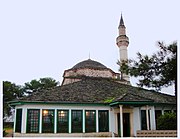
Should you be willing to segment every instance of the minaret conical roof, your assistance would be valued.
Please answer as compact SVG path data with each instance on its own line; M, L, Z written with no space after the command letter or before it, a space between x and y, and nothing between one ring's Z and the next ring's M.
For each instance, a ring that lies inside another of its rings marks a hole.
M120 23L118 28L120 28L120 26L124 26L124 23L122 14L121 13Z

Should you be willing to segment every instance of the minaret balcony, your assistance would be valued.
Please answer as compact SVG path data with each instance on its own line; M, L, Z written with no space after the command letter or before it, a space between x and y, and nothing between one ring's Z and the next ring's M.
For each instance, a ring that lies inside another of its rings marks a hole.
M129 38L125 35L121 35L116 38L116 42L118 46L118 47L123 46L128 46L129 44Z

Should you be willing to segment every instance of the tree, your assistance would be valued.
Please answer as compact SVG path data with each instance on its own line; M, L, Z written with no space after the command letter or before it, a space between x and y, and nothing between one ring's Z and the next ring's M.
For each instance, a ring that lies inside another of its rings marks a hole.
M25 93L29 94L29 95L34 92L37 91L42 90L40 89L45 89L57 86L59 83L60 82L58 82L52 78L48 77L44 78L40 78L39 80L34 79L29 82L25 83L24 89Z
M25 85L24 86L18 85L14 84L16 83L12 83L9 81L3 81L3 120L6 117L10 116L12 113L12 109L8 104L8 102L14 100L14 99L18 99L23 96L28 95L29 95L33 92L43 89L45 89L56 86L60 83L58 82L52 78L41 78L38 80L34 80L36 79L29 81L31 82L25 83Z
M11 112L11 108L8 104L8 102L14 100L14 99L18 99L19 97L23 96L23 87L19 85L17 85L14 83L12 83L8 81L3 81L3 119L6 117L11 115L12 114Z
M149 87L154 88L157 90L161 90L162 87L172 86L170 85L175 84L175 96L177 92L177 42L175 42L167 46L162 42L158 42L158 47L161 49L156 53L155 53L151 56L146 55L142 55L142 54L138 52L137 55L137 61L135 60L130 59L126 61L118 61L118 63L120 66L120 71L121 73L130 74L130 76L139 77L139 82L137 85L141 87L146 86L144 87Z
M40 78L40 80L39 80L41 84L42 88L43 89L50 88L58 85L60 83L58 82L52 78Z
M160 116L157 120L157 129L160 130L177 130L177 118L176 113L170 113L166 112L165 114Z

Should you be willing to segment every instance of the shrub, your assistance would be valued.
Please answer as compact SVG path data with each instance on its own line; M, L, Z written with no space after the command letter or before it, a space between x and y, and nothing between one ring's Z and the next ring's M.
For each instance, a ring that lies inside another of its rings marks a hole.
M177 130L177 120L176 113L165 113L165 114L160 116L157 120L157 129L160 130Z

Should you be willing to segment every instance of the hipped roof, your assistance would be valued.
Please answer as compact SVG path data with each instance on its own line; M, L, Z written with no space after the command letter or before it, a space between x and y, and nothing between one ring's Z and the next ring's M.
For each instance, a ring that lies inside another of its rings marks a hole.
M65 85L52 88L35 92L31 95L26 97L21 98L13 102L34 102L55 103L87 103L94 104L92 103L98 104L96 103L103 104L114 104L130 102L134 102L134 104L141 102L145 102L153 104L176 104L176 100L174 96L164 94L153 91L151 91L129 85L118 83L117 80L98 78L85 78L80 81Z

